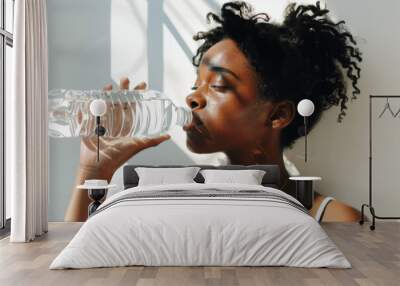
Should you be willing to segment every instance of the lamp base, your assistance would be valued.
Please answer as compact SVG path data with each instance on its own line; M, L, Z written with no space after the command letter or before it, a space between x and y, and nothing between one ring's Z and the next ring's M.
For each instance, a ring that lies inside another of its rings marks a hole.
M104 136L106 132L106 128L100 125L98 126L97 126L95 130L95 134L99 136Z
M101 204L101 201L105 196L107 192L107 189L88 189L88 192L89 198L93 201L89 204L88 209L88 215L91 216L97 209Z

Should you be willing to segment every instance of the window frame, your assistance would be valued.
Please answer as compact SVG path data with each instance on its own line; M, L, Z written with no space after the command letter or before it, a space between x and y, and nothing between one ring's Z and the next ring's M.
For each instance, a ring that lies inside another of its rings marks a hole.
M5 130L6 126L5 121L5 112L6 90L6 46L13 48L13 34L6 30L6 24L7 16L10 17L10 15L6 15L6 0L0 0L1 9L0 34L0 57L1 61L0 72L0 236L2 236L9 231L10 227L10 219L6 219L6 200L5 177ZM15 0L11 0L13 5L12 10L12 14L14 14ZM11 15L12 19L15 15Z

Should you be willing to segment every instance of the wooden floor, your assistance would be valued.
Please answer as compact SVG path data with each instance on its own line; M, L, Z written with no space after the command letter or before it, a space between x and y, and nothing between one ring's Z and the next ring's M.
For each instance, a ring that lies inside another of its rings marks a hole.
M324 228L351 262L354 268L348 270L332 269L311 269L280 267L131 267L76 270L48 270L48 266L81 226L79 223L50 223L49 233L43 237L29 244L10 244L7 237L0 241L0 286L35 285L71 286L80 285L138 285L142 286L163 285L171 286L188 285L252 285L258 286L265 285L379 285L385 286L400 285L400 223L392 222L379 222L374 233L365 225L336 223L324 224Z

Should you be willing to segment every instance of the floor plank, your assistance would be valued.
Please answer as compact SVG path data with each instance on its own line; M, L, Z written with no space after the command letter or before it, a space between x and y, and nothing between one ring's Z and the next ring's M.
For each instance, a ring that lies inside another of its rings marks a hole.
M125 285L148 286L178 286L182 285L205 286L225 285L230 286L300 285L310 286L319 285L340 285L383 286L400 285L400 222L379 222L375 231L370 231L367 225L361 226L357 224L343 223L327 223L322 226L332 239L345 254L352 264L353 269L315 269L280 267L128 267L76 270L62 270L52 271L48 270L49 265L56 255L61 251L80 228L81 223L49 223L49 233L29 244L19 243L10 244L8 238L0 240L0 286L35 285Z

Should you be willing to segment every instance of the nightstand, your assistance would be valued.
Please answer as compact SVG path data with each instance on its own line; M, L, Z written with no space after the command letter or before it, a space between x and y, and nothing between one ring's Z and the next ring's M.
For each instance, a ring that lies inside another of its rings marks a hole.
M313 205L314 195L313 185L313 181L321 180L321 177L301 176L298 176L294 177L289 177L289 179L295 181L296 185L296 199L299 201L309 210L311 209Z

